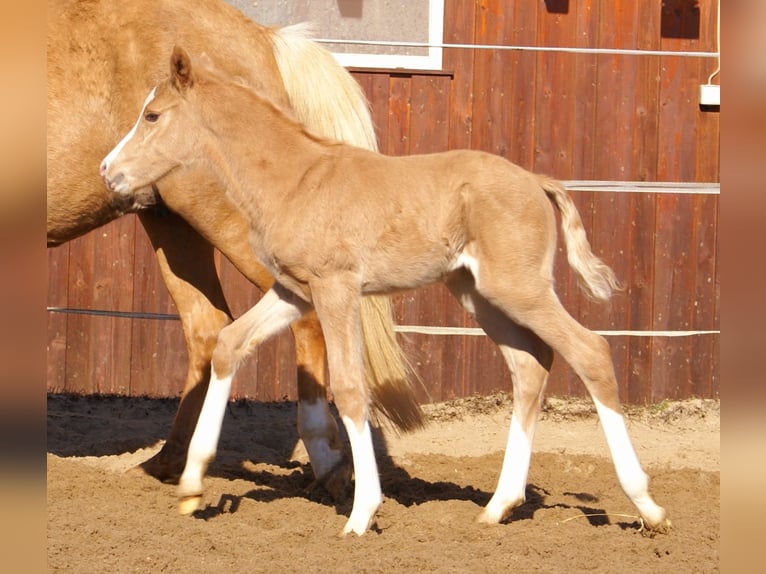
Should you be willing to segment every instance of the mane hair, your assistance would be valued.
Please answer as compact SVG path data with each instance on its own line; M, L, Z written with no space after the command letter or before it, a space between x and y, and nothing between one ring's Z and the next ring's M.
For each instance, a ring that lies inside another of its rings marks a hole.
M266 95L255 85L242 76L227 75L216 66L205 53L195 59L195 68L196 80L202 86L210 86L221 85L231 88L244 90L272 113L282 117L288 125L314 142L327 146L344 145L342 141L329 137L323 136L313 131L297 118L293 110L282 105Z

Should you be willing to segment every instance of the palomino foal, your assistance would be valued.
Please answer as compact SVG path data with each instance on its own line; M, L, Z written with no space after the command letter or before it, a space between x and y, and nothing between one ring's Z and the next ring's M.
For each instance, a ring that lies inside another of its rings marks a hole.
M593 298L608 299L616 283L612 271L592 253L579 216L570 197L558 182L532 174L498 156L474 151L454 151L438 154L394 158L316 137L251 88L191 59L178 47L171 57L169 79L150 93L135 127L103 161L100 171L111 191L123 194L147 186L174 170L205 169L217 178L250 221L252 250L277 281L255 306L221 332L213 356L211 382L189 450L187 465L180 480L181 512L192 512L201 502L203 474L215 453L233 375L241 361L259 344L314 307L326 339L331 386L338 409L349 436L356 479L352 511L342 533L362 534L369 528L382 497L368 421L369 398L364 388L359 308L362 293L386 293L442 281L499 346L511 372L514 390L513 416L497 490L478 519L497 524L524 500L533 434L554 348L571 364L593 397L621 485L649 528L662 529L668 525L665 510L655 503L623 422L609 348L603 338L580 325L563 308L554 292L552 271L557 231L551 199L560 212L569 263ZM204 209L203 189L197 203Z

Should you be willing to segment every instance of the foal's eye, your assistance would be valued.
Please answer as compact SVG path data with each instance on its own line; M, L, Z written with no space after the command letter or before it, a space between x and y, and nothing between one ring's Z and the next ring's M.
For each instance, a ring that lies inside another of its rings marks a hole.
M153 123L157 121L159 117L159 114L154 112L147 112L144 117L144 119L148 122L149 122Z

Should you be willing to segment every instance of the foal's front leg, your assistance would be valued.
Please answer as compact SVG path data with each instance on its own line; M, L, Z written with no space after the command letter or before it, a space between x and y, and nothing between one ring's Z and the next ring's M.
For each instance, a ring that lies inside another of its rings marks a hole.
M190 514L199 507L203 492L202 479L208 465L215 455L225 410L230 394L232 380L237 368L257 345L286 328L308 310L309 306L276 284L263 297L253 308L221 331L212 359L211 378L196 427L190 442L186 465L179 481L178 493L180 500L179 509L182 514Z
M361 296L359 279L353 274L349 273L319 280L311 285L313 302L325 336L331 387L339 413L346 429L351 447L355 478L354 499L351 514L340 535L344 536L352 532L361 535L367 531L383 499L368 418L370 400L364 381L364 368L360 314Z

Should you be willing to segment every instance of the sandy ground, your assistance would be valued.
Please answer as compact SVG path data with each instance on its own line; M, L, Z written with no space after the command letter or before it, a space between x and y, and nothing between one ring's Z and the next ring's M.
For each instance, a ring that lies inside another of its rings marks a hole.
M511 401L506 395L466 399L425 407L431 421L425 430L401 437L383 428L375 436L385 500L372 531L362 537L336 538L350 510L350 499L336 504L320 489L311 487L313 476L300 448L296 449L295 403L234 402L227 412L218 456L206 480L205 508L190 518L178 515L173 487L131 469L157 451L169 429L177 403L173 400L49 395L48 400L47 513L49 572L353 572L495 572L511 567L520 572L596 571L717 572L719 568L720 490L720 403L696 400L628 410L629 429L641 461L650 476L653 496L668 511L674 527L669 534L649 535L641 529L635 510L619 488L599 424L588 402L548 400L538 428L525 503L501 526L478 525L473 521L491 495L498 475L510 419Z

